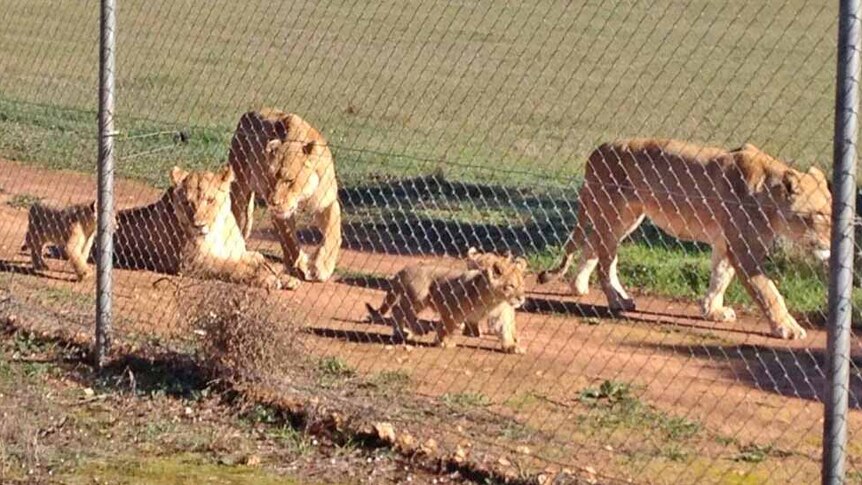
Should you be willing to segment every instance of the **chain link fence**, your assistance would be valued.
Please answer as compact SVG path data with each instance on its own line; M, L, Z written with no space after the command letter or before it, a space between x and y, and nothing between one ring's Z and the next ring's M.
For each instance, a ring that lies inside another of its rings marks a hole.
M828 2L722 0L594 2L391 1L243 2L120 1L117 8L115 109L113 331L121 353L145 348L197 355L232 335L223 325L248 325L269 341L285 341L234 316L217 325L225 303L283 330L290 342L276 360L269 355L251 372L259 386L402 430L425 451L492 466L503 477L567 477L592 483L813 483L820 477L827 351L827 268L815 257L829 249L838 9ZM0 35L0 205L4 304L44 310L27 325L92 336L95 300L90 247L96 227L99 1L0 1L5 30ZM859 337L860 292L853 288L846 480L862 482L860 430L862 343Z

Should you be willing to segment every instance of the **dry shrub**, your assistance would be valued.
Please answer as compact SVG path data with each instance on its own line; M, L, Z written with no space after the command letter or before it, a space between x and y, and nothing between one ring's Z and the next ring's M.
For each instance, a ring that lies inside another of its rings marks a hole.
M292 318L293 312L276 296L264 290L226 283L207 281L177 287L185 318L199 338L196 351L199 364L211 373L213 377L233 382L246 381L267 381L283 375L290 365L299 359L301 354L297 336L300 327Z

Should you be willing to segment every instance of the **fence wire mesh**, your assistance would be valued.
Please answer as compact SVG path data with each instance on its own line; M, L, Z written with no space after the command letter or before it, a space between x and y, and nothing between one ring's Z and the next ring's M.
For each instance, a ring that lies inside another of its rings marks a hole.
M251 371L255 382L394 425L457 456L492 463L508 474L565 472L588 482L683 483L813 483L820 474L827 270L816 257L828 250L836 47L837 7L829 2L721 0L597 2L360 1L270 2L119 1L117 38L114 328L118 342L208 356L222 365L247 366L230 352L262 356ZM0 0L4 26L0 39L0 182L4 307L41 309L51 318L33 318L30 325L92 335L94 288L87 263L95 225L99 3ZM862 482L858 429L862 423L858 289L854 295L848 479ZM286 346L278 355L230 342L232 324ZM235 316L237 309L280 330L274 333Z

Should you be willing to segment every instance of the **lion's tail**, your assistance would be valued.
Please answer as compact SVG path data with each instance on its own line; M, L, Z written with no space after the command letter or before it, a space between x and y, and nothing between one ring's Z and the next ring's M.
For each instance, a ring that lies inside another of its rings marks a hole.
M376 309L368 303L365 304L368 312L368 316L365 322L377 324L387 324L385 316L400 300L401 296L391 291L388 291L379 309Z
M384 323L385 318L383 314L379 310L374 308L371 304L365 303L366 308L368 313L365 323L380 324Z

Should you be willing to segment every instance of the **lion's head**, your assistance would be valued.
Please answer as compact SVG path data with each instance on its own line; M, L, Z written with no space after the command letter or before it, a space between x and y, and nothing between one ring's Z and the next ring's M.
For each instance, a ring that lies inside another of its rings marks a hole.
M323 136L308 123L295 114L289 114L282 122L285 126L285 138L277 137L267 141L264 151L273 189L270 194L267 203L274 216L280 218L290 218L310 199L316 194L322 181L317 167L333 166L332 155Z
M491 253L482 253L473 248L469 248L467 261L468 267L484 271L496 295L507 302L515 308L519 308L525 301L525 274L527 267L527 262L522 258L514 258L510 253L502 256Z
M170 175L172 183L171 197L176 210L176 215L182 225L184 230L196 236L204 236L208 234L219 213L230 206L230 185L234 178L233 172L228 166L216 173L205 171L189 172L175 166L171 171Z
M782 177L781 184L771 191L771 197L778 207L780 215L777 227L780 234L802 244L813 252L818 259L825 261L829 259L831 240L831 215L832 199L825 175L817 167L811 167L806 173L789 168Z

